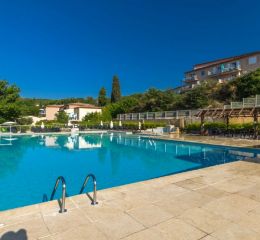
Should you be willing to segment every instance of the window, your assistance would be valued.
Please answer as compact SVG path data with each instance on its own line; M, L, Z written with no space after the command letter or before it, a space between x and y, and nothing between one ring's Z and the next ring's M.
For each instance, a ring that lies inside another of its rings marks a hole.
M205 71L203 69L201 72L201 76L205 76Z
M255 56L251 56L253 57L249 57L249 64L256 64L257 62L257 57Z
M233 62L232 64L231 62L231 68L236 68L237 66L237 62Z

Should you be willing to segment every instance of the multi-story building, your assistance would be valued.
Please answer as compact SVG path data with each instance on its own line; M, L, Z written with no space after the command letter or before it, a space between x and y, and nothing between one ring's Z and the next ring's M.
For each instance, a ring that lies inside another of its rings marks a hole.
M231 80L235 78L260 68L260 51L256 51L258 52L254 52L237 56L221 59L204 63L194 65L193 70L189 71L185 73L184 85L182 91L188 90L200 84L205 80L213 79L221 83L227 81Z

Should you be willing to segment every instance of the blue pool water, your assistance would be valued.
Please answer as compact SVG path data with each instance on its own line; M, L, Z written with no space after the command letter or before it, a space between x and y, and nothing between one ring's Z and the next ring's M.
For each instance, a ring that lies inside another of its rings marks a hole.
M0 139L0 210L8 209L38 203L44 201L50 196L56 180L59 175L64 176L67 182L67 190L69 196L78 194L85 177L89 173L93 173L97 176L98 189L102 189L176 173L204 167L238 160L248 156L252 157L259 153L257 149L242 149L207 145L173 141L153 140L132 136L116 134L90 134L88 135L81 135L76 137L51 135L47 136L23 136L11 141L6 139L2 136Z

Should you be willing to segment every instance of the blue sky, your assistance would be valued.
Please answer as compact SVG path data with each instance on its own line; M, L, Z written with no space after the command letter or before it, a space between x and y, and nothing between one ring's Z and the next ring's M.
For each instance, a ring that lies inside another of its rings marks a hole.
M110 93L112 75L117 74L120 79L122 91L124 95L136 92L141 92L150 87L156 87L162 89L171 88L180 84L183 77L183 72L191 69L193 64L252 51L260 50L260 1L256 0L129 0L36 0L2 0L0 4L0 28L1 32L0 43L0 77L18 85L21 89L22 96L29 97L54 98L96 96L101 86L105 86Z

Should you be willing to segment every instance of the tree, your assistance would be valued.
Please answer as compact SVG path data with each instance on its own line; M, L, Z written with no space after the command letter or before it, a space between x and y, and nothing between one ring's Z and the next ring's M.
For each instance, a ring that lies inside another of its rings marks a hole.
M242 100L240 99L245 98L256 95L260 93L260 69L255 70L257 71L252 72L241 77L236 79L234 82L236 85L236 92L237 100Z
M178 95L171 90L162 91L154 88L150 88L149 90L144 93L138 101L136 108L136 111L163 111L175 109L175 104L180 97L180 95Z
M96 100L92 97L89 96L87 97L85 102L89 104L96 105Z
M121 97L121 92L119 80L118 76L115 75L113 78L112 86L111 99L111 103L115 103L119 101Z
M62 110L60 111L56 114L56 118L57 122L65 124L68 123L69 117L66 113L66 112Z
M98 105L103 107L104 106L105 106L107 102L106 95L106 89L103 87L102 87L99 92L98 101Z
M17 86L13 85L9 85L9 83L8 82L4 80L0 80L0 122L9 121L14 121L19 117L21 113L17 103L19 96L20 89Z
M204 86L199 86L187 92L180 103L182 105L181 108L188 109L194 109L203 108L207 106L208 106L209 102L208 95L208 89L207 87L203 85Z
M34 99L23 98L19 98L17 104L21 112L21 115L24 116L39 116L40 110L40 106L38 102Z
M83 121L89 121L96 122L100 121L101 117L101 114L97 112L93 112L95 113L90 113L86 115L85 116L83 119Z

